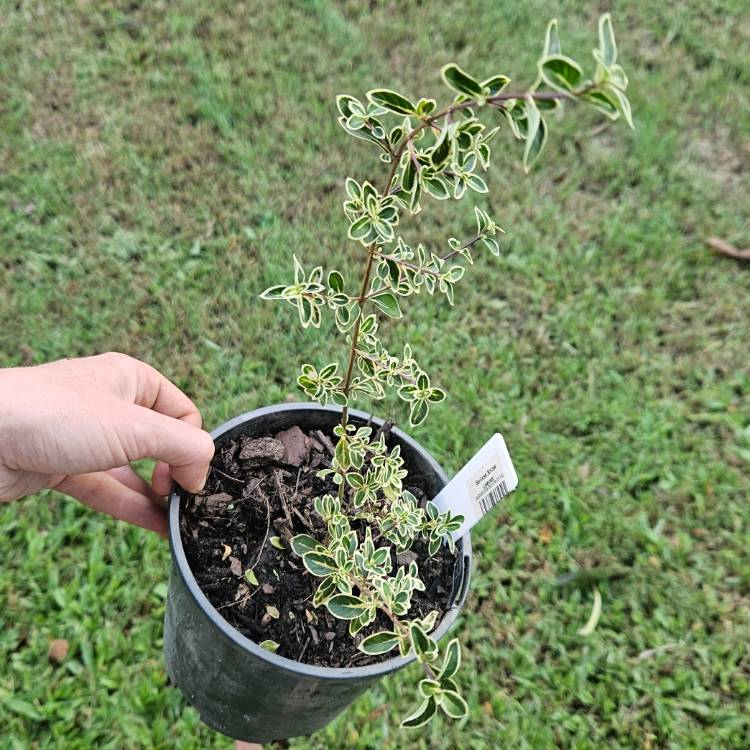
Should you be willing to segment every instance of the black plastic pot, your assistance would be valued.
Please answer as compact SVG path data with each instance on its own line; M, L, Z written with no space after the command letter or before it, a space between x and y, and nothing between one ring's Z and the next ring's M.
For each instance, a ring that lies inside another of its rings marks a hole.
M165 619L164 651L168 674L208 726L232 738L262 743L311 733L323 727L378 679L411 663L414 657L398 657L377 664L354 668L327 668L296 662L267 651L241 634L218 613L201 590L190 569L182 545L179 526L180 492L176 490L170 498L169 529L172 563ZM284 404L255 410L229 421L212 432L216 444L238 436L272 434L295 425L305 428L331 429L340 419L340 408L323 408L315 404ZM393 429L390 440L400 444L411 477L434 497L448 479L440 466L421 446L401 431ZM467 596L471 565L471 539L467 534L458 544L459 557L456 569L450 608L435 631L435 637L444 636L455 620ZM354 424L369 422L379 427L382 421L353 410L349 417Z

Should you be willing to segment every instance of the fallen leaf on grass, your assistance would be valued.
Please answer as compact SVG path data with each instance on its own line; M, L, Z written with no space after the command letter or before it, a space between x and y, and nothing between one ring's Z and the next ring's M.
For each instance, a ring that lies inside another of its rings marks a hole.
M594 600L590 617L584 626L578 630L578 635L586 637L593 633L597 625L601 615L602 607L602 600L601 595L597 587L593 586Z
M707 244L715 253L742 260L750 260L750 248L742 250L738 249L733 245L717 237L711 237L706 240Z
M50 644L48 654L49 661L57 665L62 664L67 656L69 649L69 642L64 639L55 639Z

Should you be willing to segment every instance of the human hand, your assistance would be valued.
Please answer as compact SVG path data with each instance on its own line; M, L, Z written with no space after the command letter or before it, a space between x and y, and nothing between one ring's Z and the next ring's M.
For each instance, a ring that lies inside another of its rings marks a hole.
M54 488L116 518L162 533L167 530L166 509L163 497L169 493L173 479L190 492L198 492L203 486L215 446L209 434L201 429L201 416L192 401L154 368L124 354L110 353L86 358L60 361L35 367L0 370L0 501L14 500L44 488ZM147 457L159 459L153 474L151 486L134 472L129 463Z

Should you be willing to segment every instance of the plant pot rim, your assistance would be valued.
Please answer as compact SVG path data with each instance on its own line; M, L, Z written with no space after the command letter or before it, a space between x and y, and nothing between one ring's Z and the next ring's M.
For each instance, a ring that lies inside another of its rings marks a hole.
M415 656L397 657L374 664L356 667L326 667L299 662L276 654L261 647L230 624L216 609L202 591L189 566L181 539L179 520L181 490L176 485L170 495L169 508L169 541L172 556L188 590L211 623L227 638L256 657L268 662L278 669L323 680L338 680L356 677L377 677L396 671L415 660ZM322 406L313 402L287 402L282 404L267 406L244 413L220 425L209 433L214 440L249 420L280 412L314 409L325 412L340 413L342 408L335 406ZM436 640L447 632L457 617L467 595L469 570L465 568L464 577L459 592L453 604L447 611L433 634ZM402 431L394 427L391 432L401 441L408 444L427 458L432 467L446 484L448 479L441 467L419 443ZM379 418L365 412L350 409L348 414L362 420L383 423ZM462 537L463 547L461 554L465 557L471 556L470 533Z

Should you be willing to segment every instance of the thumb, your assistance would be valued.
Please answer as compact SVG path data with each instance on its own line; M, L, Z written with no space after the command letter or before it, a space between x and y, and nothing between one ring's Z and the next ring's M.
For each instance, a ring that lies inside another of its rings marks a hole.
M152 458L169 464L172 478L185 489L190 492L199 492L204 486L210 462L214 454L214 443L209 433L184 421L167 416L144 407L135 405L127 407L131 413L129 419L124 420L124 428L127 434L123 436L125 444L132 447L128 454L131 461L146 458Z

